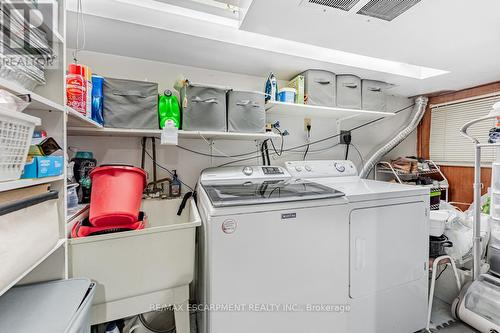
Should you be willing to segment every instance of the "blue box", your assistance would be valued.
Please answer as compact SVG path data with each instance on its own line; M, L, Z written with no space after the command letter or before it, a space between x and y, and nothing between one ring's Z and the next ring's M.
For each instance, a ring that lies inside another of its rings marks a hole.
M24 170L21 178L41 178L45 177L58 176L63 174L64 162L63 156L34 156L31 160L25 164Z

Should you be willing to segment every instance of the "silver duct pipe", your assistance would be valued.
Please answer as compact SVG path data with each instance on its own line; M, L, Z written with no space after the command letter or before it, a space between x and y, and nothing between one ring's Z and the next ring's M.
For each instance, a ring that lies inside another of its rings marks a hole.
M361 170L360 175L361 178L366 178L374 167L381 159L385 155L398 145L412 133L416 129L422 118L425 112L426 107L428 102L428 97L420 96L415 99L414 116L406 127L392 139L371 156L371 157L365 164L364 168Z

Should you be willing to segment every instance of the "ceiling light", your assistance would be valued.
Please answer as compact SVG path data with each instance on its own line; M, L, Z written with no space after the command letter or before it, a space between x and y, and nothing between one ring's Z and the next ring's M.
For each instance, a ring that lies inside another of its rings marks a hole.
M171 5L163 2L155 1L143 1L139 2L135 0L115 0L118 2L125 3L130 5L137 6L154 10L157 10L171 14L177 15L221 25L235 28L239 28L239 21L236 19L227 18L222 16L212 14L179 6ZM204 5L209 1L203 1ZM196 1L200 3L200 0Z

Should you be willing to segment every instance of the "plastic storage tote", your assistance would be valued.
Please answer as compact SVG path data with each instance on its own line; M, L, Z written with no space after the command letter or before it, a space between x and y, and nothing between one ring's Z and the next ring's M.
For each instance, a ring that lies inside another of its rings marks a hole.
M372 80L362 79L362 109L366 110L375 111L386 111L386 95L385 91L388 85L384 82Z
M42 124L40 119L20 112L0 110L0 181L14 180L19 179L23 171L29 149L35 126Z
M141 200L143 191L146 186L146 172L139 168L130 166L116 165L106 165L98 167L91 171L90 175L92 186L89 221L95 227L131 224L138 221Z
M500 219L490 218L490 236L488 252L488 259L491 269L491 271L500 276Z
M261 133L265 132L265 94L260 92L240 91L228 91L228 131L231 132L256 133Z
M42 194L32 196L28 198L10 202L0 205L0 265L2 273L0 275L0 292L16 282L18 278L28 271L54 248L60 238L59 231L59 220L57 204L58 193L56 190Z
M492 190L500 192L500 163L492 163Z
M490 213L491 217L492 217L497 220L500 220L500 191L494 190L491 195Z
M182 199L167 200L145 199L141 208L148 216L148 225L146 229L135 231L129 231L81 238L69 239L69 276L74 277L88 277L97 283L97 287L91 319L93 324L114 320L140 313L151 311L151 304L165 304L167 298L171 297L182 285L186 290L194 275L195 241L195 229L202 223L194 201L190 199L181 215L176 214ZM186 291L184 302L190 297Z
M362 105L361 98L362 100L361 79L354 75L337 75L336 79L337 85L337 106L342 108L357 109L361 109Z
M490 245L488 248L488 261L490 265L490 270L495 274L499 276L500 276L500 247L498 247Z
M328 71L311 69L299 74L304 76L304 85L306 100L306 104L311 105L333 107L336 105L336 77L334 73Z
M181 88L182 120L182 129L190 131L218 131L223 132L227 131L226 98L226 94L229 88L210 86L190 83Z
M114 128L147 129L159 129L158 116L158 84L151 82L128 80L123 79L105 78L103 91L104 97L104 109L103 113L104 119L104 126Z
M95 291L95 284L85 277L77 279L61 280L14 287L0 298L0 332L30 333L37 332L64 333L90 333L90 310Z

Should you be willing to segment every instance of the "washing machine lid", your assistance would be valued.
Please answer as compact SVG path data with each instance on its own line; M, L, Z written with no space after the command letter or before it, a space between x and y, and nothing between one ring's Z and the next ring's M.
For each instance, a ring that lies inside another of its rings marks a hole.
M213 207L225 207L245 205L251 205L275 203L309 200L335 198L344 196L344 193L332 188L312 181L289 179L273 179L269 180L258 180L223 183L219 184L215 183L205 184L201 183L211 202Z

